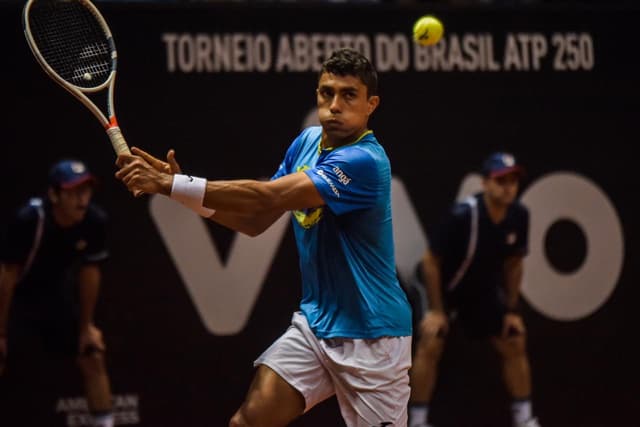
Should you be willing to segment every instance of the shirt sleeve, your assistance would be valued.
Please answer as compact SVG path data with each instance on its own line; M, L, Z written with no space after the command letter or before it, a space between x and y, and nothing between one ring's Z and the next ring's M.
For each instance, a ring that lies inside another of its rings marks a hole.
M378 164L371 154L357 146L342 148L330 154L320 163L315 167L305 171L314 184L327 205L335 214L339 215L355 210L369 208L375 205L383 191L385 185L390 185L389 178L390 173L382 173Z

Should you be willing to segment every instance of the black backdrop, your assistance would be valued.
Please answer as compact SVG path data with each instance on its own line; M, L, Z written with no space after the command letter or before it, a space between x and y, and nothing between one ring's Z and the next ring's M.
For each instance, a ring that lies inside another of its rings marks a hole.
M634 407L640 391L638 384L635 310L638 297L638 215L636 161L632 153L640 108L636 29L640 9L480 9L329 5L313 7L290 5L164 6L104 4L100 5L115 34L120 60L115 100L120 124L129 142L159 154L174 146L186 171L211 178L269 177L314 104L315 72L310 68L276 70L282 39L314 34L359 35L370 42L374 63L385 65L373 42L381 35L407 41L413 20L425 12L435 12L446 23L447 63L455 63L455 43L468 35L472 47L486 42L494 48L485 63L464 69L439 63L421 71L410 43L407 64L381 73L382 104L370 124L390 155L395 177L403 182L427 236L456 195L460 182L491 150L513 150L527 165L526 189L547 174L563 171L585 177L601 189L616 210L624 237L624 262L612 293L593 311L575 319L553 319L524 301L522 309L529 326L535 409L544 426L638 426ZM2 149L4 194L0 216L3 222L22 201L43 190L48 166L62 156L85 158L103 184L95 199L110 212L112 259L105 264L105 282L96 318L109 344L109 365L120 423L150 426L223 426L242 400L252 375L251 361L285 329L300 294L293 236L286 232L246 324L237 334L217 335L206 329L150 216L149 199L134 200L112 176L114 154L100 126L78 102L43 75L22 37L19 5L1 5L0 12L3 93ZM442 426L505 426L510 419L495 357L483 343L468 343L454 334L446 353L433 409L433 420ZM2 393L1 426L80 425L82 388L74 367L35 357L15 362L0 383ZM161 34L193 35L265 34L272 48L272 62L265 70L167 71L168 54ZM594 243L585 231L546 238L547 256L579 261ZM548 50L537 66L521 57L518 67L505 68L505 53L520 34L523 40L546 40ZM342 425L333 399L294 423L299 426ZM233 234L213 224L208 228L224 260L232 247ZM570 62L573 47L580 52L575 70L559 70ZM555 62L558 47L572 46ZM494 61L501 70L486 69ZM470 60L469 51L458 56Z

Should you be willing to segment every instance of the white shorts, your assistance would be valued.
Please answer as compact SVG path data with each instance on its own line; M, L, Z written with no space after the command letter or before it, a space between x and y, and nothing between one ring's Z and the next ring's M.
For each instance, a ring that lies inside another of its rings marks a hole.
M291 327L254 362L255 366L264 364L273 370L303 395L306 405L305 412L317 404L335 394L343 417L348 427L381 427L385 426L402 427L407 426L407 406L410 392L408 371L411 365L411 337L385 337L377 339L318 339L310 329L305 316L298 312L293 314Z

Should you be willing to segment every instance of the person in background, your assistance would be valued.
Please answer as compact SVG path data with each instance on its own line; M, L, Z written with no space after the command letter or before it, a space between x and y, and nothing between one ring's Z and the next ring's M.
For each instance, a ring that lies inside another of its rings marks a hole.
M96 180L83 162L76 160L62 160L51 167L46 197L32 199L20 209L6 231L0 250L0 375L11 366L12 355L18 356L20 352L43 347L49 357L56 358L61 356L75 360L83 377L88 404L95 427L112 427L114 423L110 383L105 364L105 345L101 331L94 325L94 311L101 283L101 262L107 258L106 235L107 216L103 210L91 202Z
M513 425L519 427L540 427L532 413L530 368L526 350L526 329L518 309L523 270L523 260L528 250L529 212L517 199L523 169L509 153L498 152L490 155L483 164L483 191L455 205L438 229L415 273L426 288L427 306L419 326L412 369L410 373L411 393L409 408L410 427L428 427L429 404L435 389L438 366L449 328L453 321L460 324L468 337L478 339L489 339L501 357L503 378L508 391L512 398Z

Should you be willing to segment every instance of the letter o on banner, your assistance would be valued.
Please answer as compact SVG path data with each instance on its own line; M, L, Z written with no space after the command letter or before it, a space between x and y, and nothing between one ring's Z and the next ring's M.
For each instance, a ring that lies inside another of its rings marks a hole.
M544 315L555 320L568 321L578 320L592 314L605 303L615 288L622 268L624 256L624 245L622 227L615 209L606 194L593 182L579 175L565 172L560 172L544 176L535 182L522 196L522 202L530 209L530 252L526 259L522 292L528 303L535 309ZM571 220L580 226L585 235L587 247L585 260L577 270L567 274L557 271L550 263L545 252L545 236L550 227L559 220Z

